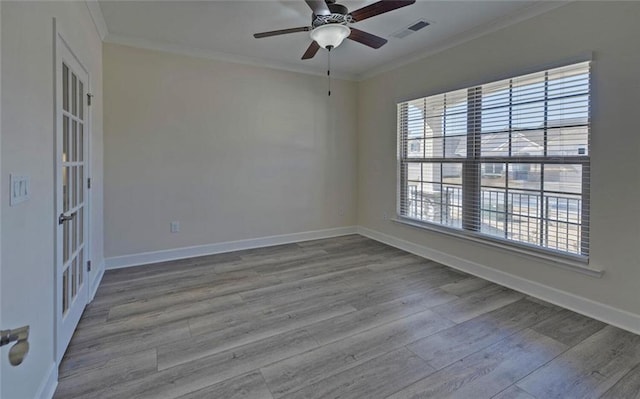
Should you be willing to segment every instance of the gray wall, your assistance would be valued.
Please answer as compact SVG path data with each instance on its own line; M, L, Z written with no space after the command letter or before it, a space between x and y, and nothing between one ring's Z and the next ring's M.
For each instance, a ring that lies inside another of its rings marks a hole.
M331 98L326 95L327 80L321 77L190 57L105 43L104 50L105 110L105 250L109 257L355 225L356 217L356 139L357 83L336 81ZM170 221L180 221L181 232L171 234Z
M640 53L637 42L640 32L640 2L573 2L560 8L366 80L359 84L358 189L358 223L364 227L463 259L478 263L535 282L637 314L640 307L640 297L637 292L640 279L640 260L637 248L640 243L640 213L637 206L640 190L638 158L640 143L636 117L640 100ZM593 50L592 89L592 159L591 266L605 270L604 276L600 279L569 271L537 259L511 253L468 241L410 227L385 219L383 215L395 215L396 204L396 102L490 81L559 62Z
M104 241L108 257L359 224L365 227L566 292L637 314L640 304L637 288L640 277L640 213L635 205L640 194L638 158L640 143L635 117L640 99L640 54L638 50L640 3L574 2L553 11L361 82L335 82L333 97L327 99L325 78L175 55L114 45L103 46L83 2L3 2L1 20L1 175L2 212L0 297L2 304L1 327L32 325L31 351L22 367L13 368L1 361L2 397L33 398L53 368L54 233L52 19L53 15L90 71L95 102L92 110L93 226L91 237L94 265L102 264ZM601 280L562 269L543 261L391 222L383 216L396 213L396 102L487 81L565 60L593 50L591 266L606 270ZM9 173L28 174L31 178L32 200L14 208L7 205ZM102 235L102 75L104 65L105 194L106 236ZM169 221L180 220L182 232L170 234Z
M11 367L6 359L8 347L2 347L0 366L3 382L0 398L31 398L36 396L51 373L57 373L54 363L54 229L55 225L54 204L54 178L53 17L57 18L58 26L89 71L94 100L91 116L93 190L91 244L94 268L89 277L92 283L100 271L98 266L103 264L102 201L102 43L84 2L2 2L2 98L1 188L2 208L1 244L2 250L2 278L0 290L2 306L1 328L14 328L24 325L31 325L30 353L20 367ZM30 176L31 199L14 207L9 206L9 177L11 173Z

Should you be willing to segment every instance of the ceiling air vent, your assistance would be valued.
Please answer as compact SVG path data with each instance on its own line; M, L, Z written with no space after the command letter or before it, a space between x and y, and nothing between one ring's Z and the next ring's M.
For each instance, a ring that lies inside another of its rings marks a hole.
M430 25L429 22L427 22L423 20L419 20L406 27L401 30L391 34L391 37L399 38L403 38L424 28Z

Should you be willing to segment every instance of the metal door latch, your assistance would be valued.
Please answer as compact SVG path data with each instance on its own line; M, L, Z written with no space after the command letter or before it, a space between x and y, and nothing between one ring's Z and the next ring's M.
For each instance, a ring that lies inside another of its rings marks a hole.
M9 360L11 365L16 366L20 365L22 363L28 352L29 348L28 338L29 334L29 326L25 326L11 330L0 330L0 346L6 345L12 342L17 342L9 349Z
M68 221L70 221L74 219L76 213L75 212L69 215L66 215L63 213L62 212L59 216L58 222L60 225Z

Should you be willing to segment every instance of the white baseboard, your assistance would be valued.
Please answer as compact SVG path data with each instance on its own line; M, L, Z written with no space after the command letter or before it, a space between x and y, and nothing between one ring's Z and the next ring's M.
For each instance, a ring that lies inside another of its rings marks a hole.
M105 270L114 269L215 254L240 250L250 249L327 238L359 233L359 234L417 255L496 283L524 293L637 334L640 334L640 315L629 312L539 283L465 259L360 226L344 227L274 236L166 250L114 257L105 259ZM93 281L92 298L97 289L102 275Z
M103 260L100 264L97 270L99 272L98 273L91 284L89 296L89 302L91 302L94 298L96 294L97 290L104 275L105 269L105 261Z
M58 366L53 361L46 376L42 382L38 390L35 399L49 399L53 398L58 382Z
M352 234L357 234L357 226L350 226L336 228L289 234L263 237L252 239L234 241L165 250L106 258L105 265L107 270L143 265L147 264L215 254L291 243L328 238Z
M477 263L461 258L421 245L404 240L370 229L360 226L357 233L372 239L465 272L551 303L637 334L640 334L640 315L622 310L576 295L569 293Z

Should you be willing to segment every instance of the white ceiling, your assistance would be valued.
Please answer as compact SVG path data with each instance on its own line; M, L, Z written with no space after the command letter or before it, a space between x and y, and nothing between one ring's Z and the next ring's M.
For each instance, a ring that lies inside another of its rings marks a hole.
M252 33L310 25L311 11L303 0L221 1L116 1L100 0L99 4L108 30L106 41L171 51L312 73L326 73L327 53L322 49L313 60L300 60L311 41L307 32L257 39L253 38ZM378 51L348 40L332 52L332 74L348 78L360 78L463 41L548 10L560 4L537 0L499 1L436 1L418 0L415 4L354 24L357 28L386 38L390 41ZM421 19L426 20L431 25L402 39L389 36ZM353 11L376 0L344 0L339 2Z

